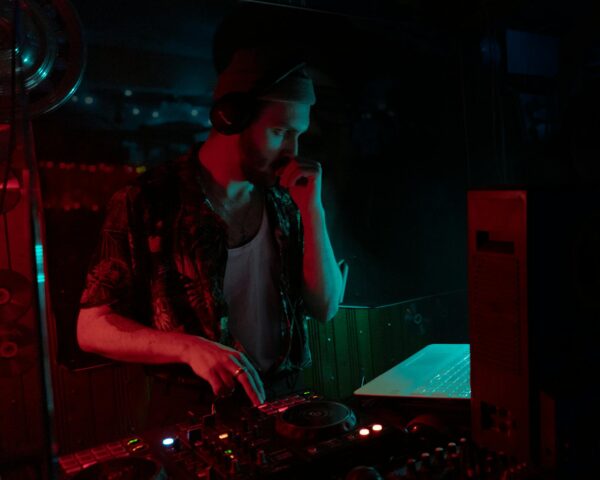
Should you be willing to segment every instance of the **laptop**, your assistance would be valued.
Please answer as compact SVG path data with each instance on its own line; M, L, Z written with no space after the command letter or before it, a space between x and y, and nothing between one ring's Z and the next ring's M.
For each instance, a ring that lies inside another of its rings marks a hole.
M406 398L404 399L446 399L459 400L471 398L470 377L470 344L430 344L384 373L375 378L358 389L353 393L358 396Z

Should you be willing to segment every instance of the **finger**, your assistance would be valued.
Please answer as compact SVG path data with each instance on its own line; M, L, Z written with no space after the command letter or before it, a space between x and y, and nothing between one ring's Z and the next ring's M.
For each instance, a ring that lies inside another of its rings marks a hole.
M257 383L262 384L259 373L257 371L254 366L244 354L238 351L235 351L235 354L233 354L231 359L237 368L243 368L248 371L250 375L255 381Z
M247 370L243 369L239 374L234 377L232 376L243 388L247 396L255 407L263 403L263 399Z
M295 157L284 157L286 158L276 161L275 166L275 170L276 176L282 178L287 175L291 173L294 169L299 168L309 170L321 171L321 165L318 161L303 159L299 159Z
M282 176L280 183L283 187L289 188L292 186L304 185L313 179L317 178L319 171L315 168L304 168L298 167L293 170L286 173L286 175Z
M210 373L206 378L210 385L213 391L213 394L217 397L223 396L225 389L224 384L220 376L216 373Z
M288 164L285 168L280 170L280 177L284 177L289 175L293 172L298 170L307 172L312 171L319 173L322 171L322 167L320 163L316 161L312 160L300 159L295 159Z
M246 369L236 377L237 380L244 389L254 406L258 406L264 403L264 397L260 394L256 384Z
M263 401L265 400L266 396L262 380L258 372L253 365L245 355L240 354L240 359L243 367L249 372L250 376L260 393Z
M243 354L239 354L239 356L233 359L236 365L236 369L241 367L245 372L248 377L250 384L257 392L262 404L266 397L262 381L259 374L249 360ZM238 377L242 375L241 372Z
M221 396L228 396L232 394L236 386L236 382L227 368L224 366L218 370L218 375L222 383Z
M321 163L317 161L308 159L297 159L296 162L300 165L304 167L313 167L318 169L321 170Z
M242 368L245 371L241 373L236 378L247 391L247 387L256 392L259 403L263 403L266 397L266 396L262 382L258 373L249 360L242 354L238 352L238 356L231 356L236 369ZM248 380L246 384L242 381L242 377Z

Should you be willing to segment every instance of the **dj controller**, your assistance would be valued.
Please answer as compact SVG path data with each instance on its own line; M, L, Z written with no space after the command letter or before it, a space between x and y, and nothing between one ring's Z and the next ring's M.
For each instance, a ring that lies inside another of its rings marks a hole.
M328 400L311 392L304 392L264 404L257 408L245 407L202 415L191 415L190 421L127 438L59 458L60 478L64 480L160 480L164 479L199 480L272 480L327 479L331 480L402 479L410 480L515 479L538 478L525 474L525 466L514 464L500 454L475 450L465 438L433 448L432 441L443 442L443 437L434 438L414 425L409 428L396 424L387 417L361 412L359 416L348 405Z
M304 392L265 404L257 408L244 408L235 415L214 413L206 415L189 422L135 436L59 458L61 478L74 480L93 479L161 479L165 478L186 479L273 479L330 478L338 471L345 468L350 469L358 460L364 463L375 462L393 443L399 432L373 419L364 418L358 419L353 410L344 404L325 400L311 392Z

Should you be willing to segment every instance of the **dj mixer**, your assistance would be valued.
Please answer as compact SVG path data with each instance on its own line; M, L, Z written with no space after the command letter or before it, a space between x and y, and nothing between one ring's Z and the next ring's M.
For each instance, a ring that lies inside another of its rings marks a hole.
M378 462L404 438L404 433L373 418L363 415L358 417L351 408L341 403L326 400L311 392L304 392L265 404L257 408L242 408L235 412L213 413L195 418L188 422L126 438L91 449L60 457L59 462L61 478L70 480L97 479L161 479L165 478L218 480L225 479L270 479L332 478L358 464L370 464Z

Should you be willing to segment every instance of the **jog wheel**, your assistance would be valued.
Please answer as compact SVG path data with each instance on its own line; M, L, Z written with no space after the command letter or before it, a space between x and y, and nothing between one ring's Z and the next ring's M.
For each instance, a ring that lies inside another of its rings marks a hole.
M285 438L296 441L311 441L331 438L352 430L357 424L355 413L348 407L340 403L329 401L317 401L298 404L289 408L276 418L276 430L278 434Z

